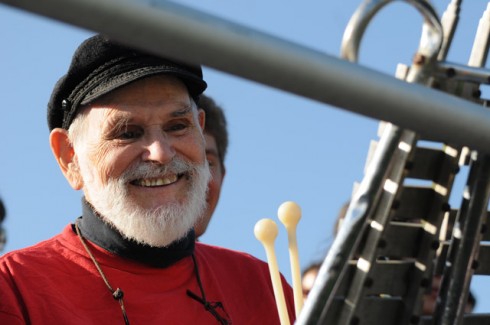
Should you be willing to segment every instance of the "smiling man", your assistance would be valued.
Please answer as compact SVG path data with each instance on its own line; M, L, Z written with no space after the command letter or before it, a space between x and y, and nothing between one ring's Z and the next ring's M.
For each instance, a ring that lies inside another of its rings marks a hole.
M83 189L86 199L107 223L112 225L128 238L140 243L155 246L165 246L185 236L205 207L204 195L210 175L205 157L202 130L204 122L204 113L198 110L189 95L184 83L174 76L156 74L115 90L91 103L91 109L81 113L67 132L57 127L51 134L51 143L55 156L72 187L76 189Z
M194 226L206 208L206 191L211 175L206 157L204 134L205 114L197 105L199 97L206 87L200 67L160 58L122 46L97 35L84 42L75 53L67 74L56 84L48 106L48 119L52 152L63 174L73 189L83 191L82 215L64 229L59 235L33 246L6 254L0 258L0 324L260 324L280 324L267 264L247 254L195 242ZM291 289L282 278L291 322L294 318Z

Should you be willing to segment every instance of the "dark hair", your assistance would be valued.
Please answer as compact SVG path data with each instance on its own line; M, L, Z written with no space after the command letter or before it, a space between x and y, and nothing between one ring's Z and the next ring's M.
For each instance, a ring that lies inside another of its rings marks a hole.
M468 294L468 303L471 307L471 311L472 310L475 308L476 304L476 298L471 291Z
M198 106L204 110L206 114L205 124L205 128L204 133L208 133L214 137L216 141L218 152L219 158L222 168L224 168L224 160L227 152L228 144L228 139L227 122L224 113L223 109L210 97L205 95L201 95L199 99Z
M319 270L323 262L324 261L316 261L306 266L302 273L304 275L310 271Z
M4 220L6 213L5 207L2 200L0 198L0 223Z

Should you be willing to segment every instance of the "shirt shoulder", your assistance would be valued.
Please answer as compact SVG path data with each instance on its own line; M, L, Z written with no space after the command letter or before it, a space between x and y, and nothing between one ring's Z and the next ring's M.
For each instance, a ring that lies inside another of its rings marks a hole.
M235 265L245 266L250 267L257 268L261 270L268 270L268 265L263 261L245 252L202 243L196 243L195 252L197 256L201 256L207 260L216 263L221 264L225 264L229 267Z
M55 264L55 261L64 257L63 251L72 250L74 246L73 239L75 236L71 229L71 225L67 225L62 232L46 240L40 242L31 246L8 252L1 256L0 257L0 273L8 273L13 272L14 269L20 269L27 267L31 270L48 263L51 265Z

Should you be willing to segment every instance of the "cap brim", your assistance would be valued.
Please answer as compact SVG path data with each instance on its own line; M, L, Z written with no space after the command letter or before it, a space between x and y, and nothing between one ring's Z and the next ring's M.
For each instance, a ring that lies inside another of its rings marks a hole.
M158 66L150 66L142 67L116 75L101 81L98 85L86 94L79 104L83 105L87 104L96 99L114 90L137 80L154 75L161 74L167 74L176 76L185 83L192 97L196 97L206 89L207 85L203 80L198 78L184 70L176 68L175 66L162 65Z

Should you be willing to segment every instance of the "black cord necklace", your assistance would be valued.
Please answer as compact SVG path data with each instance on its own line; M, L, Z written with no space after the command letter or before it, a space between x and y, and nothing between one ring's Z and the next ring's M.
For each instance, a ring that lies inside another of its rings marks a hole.
M202 304L207 312L210 312L217 320L222 325L230 325L232 324L221 302L211 302L206 300L205 292L201 280L198 265L194 253L192 253L192 259L194 267L194 271L201 295L201 297L189 290L186 291L187 295L194 300ZM81 233L78 225L79 219L77 219L75 223L75 229L80 241L91 259L102 278L106 286L111 293L114 299L119 302L122 312L125 325L130 325L127 315L123 300L124 294L120 288L113 289L99 264L90 250Z
M192 258L193 260L196 277L201 294L201 297L189 290L186 291L187 295L193 299L197 301L203 305L206 311L210 312L218 321L221 325L231 325L231 322L221 302L213 302L207 301L201 280L199 271L196 259L193 253ZM221 311L224 315L219 314L221 309Z
M87 253L91 259L106 285L109 290L114 298L116 300L119 302L122 312L125 324L128 325L130 324L126 312L124 305L123 298L124 294L122 290L118 287L115 291L108 281L100 266L91 252L88 246L82 236L78 224L78 219L75 223L76 232L81 242Z

